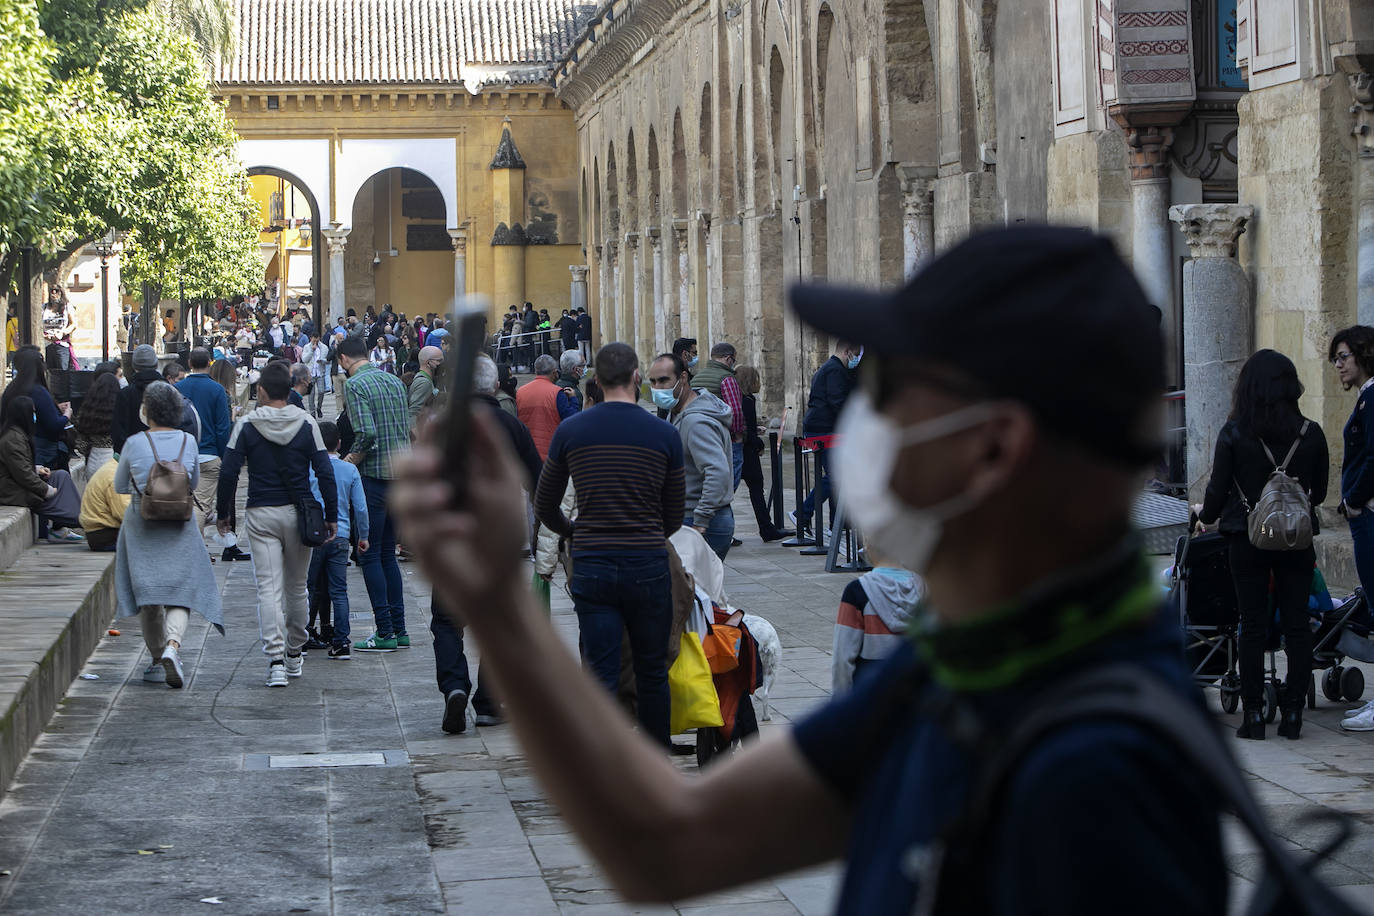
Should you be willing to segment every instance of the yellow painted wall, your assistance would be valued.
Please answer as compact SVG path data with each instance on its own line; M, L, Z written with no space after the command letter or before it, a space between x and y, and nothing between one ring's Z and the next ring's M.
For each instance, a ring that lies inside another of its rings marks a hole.
M356 241L380 252L382 264L374 270L377 308L389 302L398 314L414 315L447 310L452 295L454 279L454 259L452 251L406 251L406 227L410 221L402 217L402 191L400 170L391 170L371 181L374 198L373 242L365 243L361 238ZM392 219L390 237L385 216L389 198ZM396 257L389 256L389 244L400 252Z
M275 262L272 254L264 247L264 281L276 279L302 286L308 285L307 279L289 276L290 252L309 252L312 246L313 234L293 225L280 232L261 231L259 238L260 245L271 246L275 251ZM283 211L286 219L293 221L310 218L310 207L305 195L291 183L272 175L254 175L249 177L252 195L257 206L259 225L265 227L271 226L271 195L278 192L283 193Z
M525 298L544 308L560 310L569 303L569 265L583 263L578 216L579 165L574 114L544 87L496 87L473 96L459 86L435 91L425 87L360 87L356 86L287 93L276 87L222 87L223 97L240 136L246 139L330 139L346 145L351 138L452 138L458 163L458 217L450 215L449 227L467 223L467 291L495 298L492 238L496 211L495 179L503 173L489 168L501 136L504 119L509 116L513 139L525 163L522 200L510 202L525 226L538 219L550 243L528 246L525 251ZM349 252L366 247L369 265L373 249L381 251L382 262L370 280L354 258L348 260L349 289L372 283L378 305L387 302L412 315L446 307L453 286L453 255L445 252L405 252L399 188L393 188L394 241L402 256L392 259L385 254L385 193L377 199L374 182L375 225L380 225L382 243L349 237ZM348 221L355 201L339 199L332 189L331 211ZM367 304L354 297L347 304L361 313ZM492 301L494 310L503 313L508 303ZM278 108L268 109L267 97L276 97ZM322 281L327 302L328 268Z

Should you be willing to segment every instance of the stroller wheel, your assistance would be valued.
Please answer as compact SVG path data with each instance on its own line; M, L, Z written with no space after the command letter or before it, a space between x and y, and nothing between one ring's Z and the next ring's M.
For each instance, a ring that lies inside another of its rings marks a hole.
M1364 691L1364 679L1362 671L1358 668L1353 666L1344 670L1341 676L1341 690L1344 697L1347 701L1359 701Z
M1344 669L1338 665L1334 665L1325 672L1322 679L1322 692L1327 699L1333 702L1338 702L1342 699L1341 678Z
M1278 689L1273 681L1265 682L1262 698L1262 705L1261 712L1266 723L1273 723L1277 717L1280 704Z
M1221 680L1219 686L1221 708L1226 714L1233 714L1239 706L1239 688L1238 679L1231 675L1226 675Z
M1309 683L1307 691L1307 705L1309 709L1317 709L1317 690L1315 673L1310 673L1309 678Z

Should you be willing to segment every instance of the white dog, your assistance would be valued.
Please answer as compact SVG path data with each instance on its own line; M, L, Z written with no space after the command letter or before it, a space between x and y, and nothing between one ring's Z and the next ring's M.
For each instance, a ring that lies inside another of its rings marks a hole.
M778 635L774 627L765 619L757 615L746 613L742 622L757 642L763 673L763 686L754 694L761 700L762 708L761 720L767 721L772 719L769 707L769 697L781 656L781 647Z

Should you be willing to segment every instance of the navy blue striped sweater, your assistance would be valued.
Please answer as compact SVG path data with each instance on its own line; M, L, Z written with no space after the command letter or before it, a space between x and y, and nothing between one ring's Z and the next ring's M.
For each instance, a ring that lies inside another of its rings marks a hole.
M572 556L666 553L665 539L681 526L685 506L683 452L677 429L637 405L608 401L561 421L552 440L536 491L535 510L541 523L562 536L572 538ZM577 515L575 524L565 517L559 508L570 477L576 489Z

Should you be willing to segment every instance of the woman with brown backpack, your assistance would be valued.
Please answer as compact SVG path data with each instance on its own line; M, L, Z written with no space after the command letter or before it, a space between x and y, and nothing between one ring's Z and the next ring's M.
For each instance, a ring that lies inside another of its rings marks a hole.
M144 392L140 418L149 430L131 435L124 444L115 478L115 490L134 496L119 532L116 557L116 585L120 617L138 616L146 644L155 664L161 663L168 686L179 688L184 684L184 670L179 651L193 609L223 633L221 598L208 555L194 517L192 496L199 472L197 440L179 428L183 410L181 393L165 382L152 382Z

